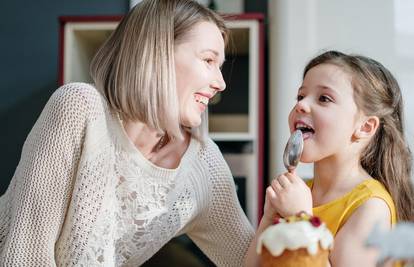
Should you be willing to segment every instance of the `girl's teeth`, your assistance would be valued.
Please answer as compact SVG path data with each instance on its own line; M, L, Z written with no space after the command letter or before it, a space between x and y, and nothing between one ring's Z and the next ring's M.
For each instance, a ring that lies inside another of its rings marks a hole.
M296 129L300 129L303 128L308 129L312 129L312 128L302 123L298 123L296 126Z
M307 126L301 123L299 123L295 126L298 128L300 128L307 127Z

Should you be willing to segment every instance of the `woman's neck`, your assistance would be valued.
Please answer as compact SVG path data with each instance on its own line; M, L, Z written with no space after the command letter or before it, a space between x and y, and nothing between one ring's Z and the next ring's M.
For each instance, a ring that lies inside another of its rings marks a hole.
M183 138L174 138L167 135L162 135L157 131L140 122L125 122L123 124L126 134L143 156L157 166L169 169L174 169L178 167L185 152L190 144L191 136L188 132L182 129Z
M129 138L135 146L144 156L148 158L151 153L155 151L162 141L163 135L154 129L150 128L147 124L140 122L125 121L127 122L122 123L126 133Z

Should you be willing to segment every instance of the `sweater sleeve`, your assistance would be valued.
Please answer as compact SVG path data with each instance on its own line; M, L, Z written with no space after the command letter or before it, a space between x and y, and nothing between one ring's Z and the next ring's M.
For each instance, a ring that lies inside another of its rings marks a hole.
M254 234L253 229L242 209L237 198L234 181L231 172L218 148L211 140L207 140L205 150L202 154L203 159L206 163L206 167L208 171L209 180L208 184L210 188L208 189L210 196L209 202L204 212L198 219L194 226L188 234L189 236L210 259L218 266L243 266L243 262L244 258Z
M6 219L2 219L0 227L3 232L0 242L0 266L55 266L54 247L64 220L72 189L74 177L80 157L86 124L88 110L85 98L82 94L82 88L66 85L56 91L49 100L27 138L24 144L20 161L8 189L1 202L1 210L7 212Z

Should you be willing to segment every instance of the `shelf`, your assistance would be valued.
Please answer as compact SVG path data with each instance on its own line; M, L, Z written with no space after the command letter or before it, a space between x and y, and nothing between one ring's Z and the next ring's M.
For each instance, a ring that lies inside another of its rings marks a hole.
M209 135L214 141L254 141L255 139L256 138L252 135L248 133L230 132L226 133L216 132L210 132Z
M89 75L89 64L98 48L109 36L116 27L119 22L73 22L67 24L64 31L65 38L64 63L63 83L67 83L77 81L91 82L92 80Z

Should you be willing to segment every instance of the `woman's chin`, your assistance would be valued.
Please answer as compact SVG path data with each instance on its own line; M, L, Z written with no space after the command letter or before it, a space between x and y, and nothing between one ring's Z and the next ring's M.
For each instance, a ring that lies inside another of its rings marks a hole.
M200 126L201 124L201 118L194 118L190 119L187 120L183 121L182 121L181 125L185 126L183 127L192 128L196 128Z

